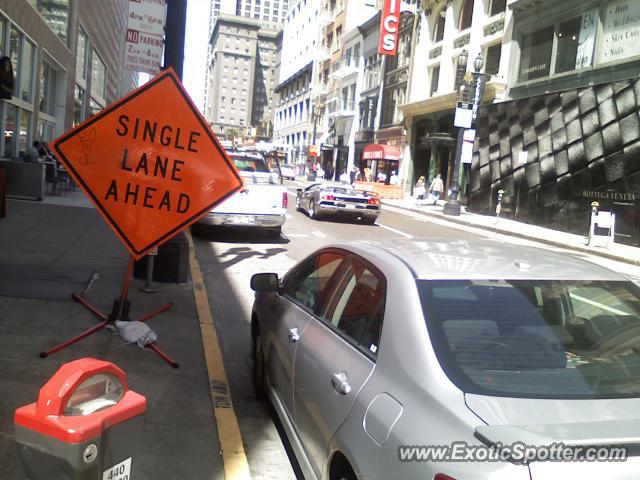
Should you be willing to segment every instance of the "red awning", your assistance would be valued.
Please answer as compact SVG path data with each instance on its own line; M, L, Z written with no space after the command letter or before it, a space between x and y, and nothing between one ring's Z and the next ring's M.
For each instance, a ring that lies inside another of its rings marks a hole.
M398 147L394 146L379 144L371 144L366 146L363 152L362 160L380 160L384 159L389 160L394 160L398 161L401 160L401 151Z

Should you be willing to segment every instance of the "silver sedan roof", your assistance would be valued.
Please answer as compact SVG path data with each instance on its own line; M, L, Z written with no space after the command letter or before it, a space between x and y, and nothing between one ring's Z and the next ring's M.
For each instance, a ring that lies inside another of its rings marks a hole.
M529 279L568 280L602 280L619 281L628 279L614 271L575 257L570 254L554 252L546 249L487 240L471 241L446 241L415 238L395 240L391 243L378 241L337 243L332 246L349 249L375 263L377 257L391 255L411 269L416 278L425 279L459 279L482 280L496 279L523 280Z

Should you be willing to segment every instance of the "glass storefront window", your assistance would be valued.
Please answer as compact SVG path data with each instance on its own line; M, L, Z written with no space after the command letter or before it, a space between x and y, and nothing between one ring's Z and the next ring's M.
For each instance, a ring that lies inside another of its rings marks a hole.
M68 34L69 12L69 0L28 0L44 18L49 27L58 35L65 44L67 44Z
M93 98L90 98L90 115L92 116L100 112L104 107L104 106Z
M576 69L576 61L578 49L578 41L580 33L581 23L581 18L579 17L559 24L559 28L557 34L557 41L555 65L555 73L560 73Z
M55 115L55 92L56 72L47 62L43 62L42 64L40 80L40 97L39 110L50 115Z
M31 131L31 121L32 113L24 110L19 110L20 116L19 130L18 141L18 155L22 157L24 155L28 154L29 150L29 139Z
M51 123L46 121L40 120L38 126L37 134L37 138L41 140L47 140L53 138L53 129L54 125Z
M6 55L5 46L6 48L5 41L5 19L0 16L0 52L2 55Z
M10 35L9 54L14 72L14 74L18 72L20 47L20 32L13 26L11 26ZM14 96L18 96L18 82L14 82Z
M522 37L520 47L521 51L518 81L522 82L549 76L550 70L550 65L554 33L554 26L549 26Z
M106 66L99 56L96 50L93 51L92 66L92 70L91 91L92 95L98 98L106 98L106 85L107 81L106 74Z
M76 52L76 77L82 79L86 79L87 70L86 66L87 62L87 35L81 27L78 30Z
M487 48L485 56L485 73L489 75L496 75L498 74L501 56L502 44L498 43L500 44L493 45Z
M82 122L84 118L85 91L80 87L76 84L74 92L74 112L73 121L75 126Z
M14 105L7 103L6 106L6 118L4 136L5 136L3 157L8 158L12 158L14 149L15 141L17 137L16 130L17 132L18 114L18 108Z
M21 59L22 68L20 73L21 95L22 100L30 102L32 98L32 89L33 69L35 46L29 41L25 39L23 45Z

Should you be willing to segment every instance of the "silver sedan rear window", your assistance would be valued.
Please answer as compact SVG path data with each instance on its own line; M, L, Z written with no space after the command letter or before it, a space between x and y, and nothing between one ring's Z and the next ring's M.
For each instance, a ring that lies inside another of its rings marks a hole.
M640 291L634 283L623 281L555 281L551 280L437 281L418 280L417 284L430 336L441 366L452 381L465 392L489 395L532 398L615 398L640 396Z

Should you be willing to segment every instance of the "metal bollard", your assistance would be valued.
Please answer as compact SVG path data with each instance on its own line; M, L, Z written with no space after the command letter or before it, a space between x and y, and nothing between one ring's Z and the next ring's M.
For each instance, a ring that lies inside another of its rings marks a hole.
M152 278L153 278L154 262L155 257L158 253L158 248L156 247L147 254L147 258L145 284L140 290L145 293L156 293L156 290L151 286Z

